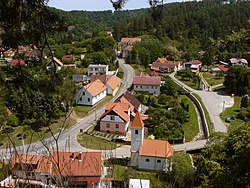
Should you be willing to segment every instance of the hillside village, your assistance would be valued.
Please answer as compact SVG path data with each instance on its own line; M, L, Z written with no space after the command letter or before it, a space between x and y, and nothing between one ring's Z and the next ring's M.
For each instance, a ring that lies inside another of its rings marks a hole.
M25 35L27 41L17 40L17 44L6 43L5 38L9 31L3 27L4 32L0 35L1 42L0 51L0 139L0 187L84 187L88 188L125 187L131 188L138 187L148 188L173 187L247 187L249 183L249 149L250 88L249 81L250 70L249 41L250 37L249 24L245 23L237 30L228 26L228 35L222 34L218 37L201 35L181 33L176 26L176 36L173 35L172 30L165 25L166 20L159 20L158 25L141 11L135 16L130 15L128 20L119 21L113 25L101 25L91 13L85 19L91 29L80 35L75 28L80 29L80 13L71 17L72 25L75 21L76 26L68 26L68 35L62 30L62 35L47 33L44 46ZM237 11L242 5L242 23L245 13L245 7L249 6L249 2L231 2L215 4L223 10L237 5ZM192 3L208 9L212 16L211 7L216 5L201 1L197 2L169 4L163 6L186 6L193 10ZM58 10L50 8L54 15L58 14ZM122 23L127 26L127 34L123 29ZM165 19L170 19L171 11L168 16L164 13ZM53 26L56 31L58 22ZM22 32L27 32L25 27Z

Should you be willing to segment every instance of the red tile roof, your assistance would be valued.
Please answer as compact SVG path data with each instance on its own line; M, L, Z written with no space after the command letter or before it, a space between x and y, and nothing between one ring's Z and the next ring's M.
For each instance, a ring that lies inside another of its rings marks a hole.
M166 158L172 156L174 154L174 150L172 146L170 145L168 141L160 140L143 139L143 144L140 150L140 155L145 156L159 157Z
M84 85L84 89L90 93L93 97L102 92L106 90L107 88L99 79L98 80L94 80L96 81L90 83L85 86Z
M121 82L121 79L114 75L109 79L108 78L107 85L113 89L111 90L114 90L118 87Z
M128 122L130 118L130 117L127 112L128 112L127 106L128 108L129 106L129 104L125 104L123 105L120 103L107 103L105 110L106 112L102 114L102 117L101 115L100 120L107 115L113 112L114 113L118 115L120 117L126 122Z
M128 91L127 90L124 94L119 97L116 101L122 100L120 101L125 100L122 98L124 98L137 110L138 110L141 104L139 100L135 97Z
M149 77L149 74L145 72L141 72L139 76L142 76Z
M159 77L157 76L159 76L157 72L153 71L152 71L150 75L151 76Z
M229 67L226 65L219 65L218 67L221 71L226 72L228 71Z
M202 62L198 60L195 60L191 62L193 66L194 65L201 65L202 63Z
M59 165L58 169L56 165L53 165L52 172L53 175L59 175L60 173L64 176L70 177L71 176L78 176L76 177L83 176L101 176L102 167L101 152L81 152L83 153L77 152L54 152L53 155L53 159L54 163L58 165L59 163Z
M161 78L159 77L148 77L134 76L133 80L133 84L136 85L146 85L151 86L155 85L156 86L160 86L161 82Z
M65 55L62 57L62 61L69 61L73 60L73 55Z
M141 40L141 38L122 38L121 41L122 43L126 43L131 42L131 43L140 42Z
M11 61L11 65L14 66L20 65L21 66L26 65L24 60L18 60L14 59Z
M130 127L131 128L143 129L144 128L144 124L141 117L139 112L136 112L136 114L134 118Z
M173 67L177 66L183 62L179 61L172 61L168 60L165 58L159 58L154 62L153 63L151 66L151 69L157 71L159 71L160 67L163 68L175 68Z
M71 177L96 176L101 177L102 165L101 152L81 152L83 153L77 152L53 152L52 156L44 156L32 155L24 154L14 155L11 161L11 166L13 170L18 170L18 164L25 164L29 164L34 165L34 169L31 170L34 172L43 173L47 173L54 176L62 175L63 176ZM26 165L24 165L25 169ZM20 170L26 170L22 169Z

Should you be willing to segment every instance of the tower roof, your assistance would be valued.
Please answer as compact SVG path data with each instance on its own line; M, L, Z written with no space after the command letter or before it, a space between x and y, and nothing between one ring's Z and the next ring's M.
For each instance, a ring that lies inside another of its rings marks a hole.
M136 128L143 129L144 128L144 124L142 120L139 112L137 111L132 123L131 127L129 128Z

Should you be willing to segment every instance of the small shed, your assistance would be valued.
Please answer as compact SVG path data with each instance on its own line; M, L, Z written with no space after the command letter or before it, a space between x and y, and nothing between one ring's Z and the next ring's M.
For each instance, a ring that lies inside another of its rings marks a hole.
M130 179L129 184L129 188L150 188L150 180L142 179Z

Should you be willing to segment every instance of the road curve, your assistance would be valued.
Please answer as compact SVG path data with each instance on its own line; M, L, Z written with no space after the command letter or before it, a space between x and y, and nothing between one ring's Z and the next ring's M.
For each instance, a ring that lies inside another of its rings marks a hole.
M80 130L81 129L85 130L86 129L95 123L95 118L99 118L104 111L105 105L90 114L65 131L63 131L58 140L57 144L56 143L54 138L52 137L43 140L43 144L41 141L27 145L25 145L25 150L30 150L27 152L32 153L34 153L41 154L46 152L47 150L45 146L44 147L45 144L48 148L52 148L57 149L56 145L59 145L58 146L58 150L61 151L90 151L92 150L82 147L77 141L77 135L79 134ZM124 78L120 89L116 95L111 101L114 101L122 94L132 85L133 77L135 74L134 70L131 66L124 63L124 60L120 59L118 59L120 65L124 72ZM10 155L13 151L12 147L7 150L5 149L0 150L1 156L4 158L9 158ZM131 149L127 147L123 147L127 149L117 148L118 154L118 155L127 156L127 152ZM24 148L21 146L19 146L15 148L17 152L21 152L22 153L24 152ZM106 151L105 153L111 153L110 151ZM119 154L120 149L121 150L121 154Z

